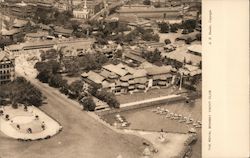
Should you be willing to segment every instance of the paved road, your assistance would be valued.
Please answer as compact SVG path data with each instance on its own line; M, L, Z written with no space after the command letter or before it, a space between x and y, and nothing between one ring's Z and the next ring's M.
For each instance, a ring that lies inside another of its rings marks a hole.
M121 154L125 158L139 158L143 150L142 142L143 140L135 136L117 133L95 120L77 106L78 103L73 101L62 95L56 90L44 84L32 79L32 83L36 85L43 93L47 98L47 104L42 106L41 109L60 122L63 127L63 131L52 138L47 140L27 142L20 142L7 137L0 133L0 157L3 158L76 158L114 158Z

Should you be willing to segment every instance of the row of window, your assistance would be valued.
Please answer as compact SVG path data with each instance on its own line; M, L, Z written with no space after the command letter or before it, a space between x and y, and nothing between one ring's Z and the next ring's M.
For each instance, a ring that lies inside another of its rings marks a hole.
M3 84L5 84L9 82L10 81L0 81L0 85Z
M2 64L1 63L0 68L5 68L14 67L10 64Z
M0 74L9 74L11 72L11 70L3 70L3 71L0 71ZM12 70L12 71L14 71Z
M10 75L5 75L7 76L0 76L0 79L7 80L5 79L10 79Z

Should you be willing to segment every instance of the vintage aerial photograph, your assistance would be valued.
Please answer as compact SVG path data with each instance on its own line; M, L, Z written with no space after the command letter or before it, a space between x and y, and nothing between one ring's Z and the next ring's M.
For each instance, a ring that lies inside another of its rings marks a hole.
M201 136L202 124L202 87L201 6L201 0L0 0L0 158L202 158L202 140Z

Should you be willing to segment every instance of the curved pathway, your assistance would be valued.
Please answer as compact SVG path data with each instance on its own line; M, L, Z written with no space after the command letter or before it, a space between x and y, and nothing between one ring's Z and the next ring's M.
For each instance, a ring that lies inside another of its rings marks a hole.
M27 117L31 117L32 118L25 120L28 121L22 124L25 124L26 124L32 121L32 119L35 119L35 115L38 115L40 120L42 120L45 124L45 130L41 130L41 132L32 133L22 132L19 131L15 128L13 126L11 122L12 119L15 122L13 123L17 122L17 121L21 123L21 117L25 116L26 115L20 116L13 116L13 119L11 118L7 122L3 117L0 117L1 121L0 127L0 131L4 133L6 135L12 138L17 139L28 140L32 140L43 139L49 136L51 137L52 136L56 135L62 128L57 122L48 116L40 110L37 108L33 106L29 106L31 107L28 107L28 111L26 117ZM8 108L7 110L6 108L5 113L7 112L8 114ZM32 113L32 115L30 116L29 115L29 113ZM14 119L18 119L16 121Z

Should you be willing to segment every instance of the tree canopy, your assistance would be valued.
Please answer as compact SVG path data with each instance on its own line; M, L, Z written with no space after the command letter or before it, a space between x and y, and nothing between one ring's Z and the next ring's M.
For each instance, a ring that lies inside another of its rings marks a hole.
M81 99L81 103L83 106L84 110L89 111L94 111L96 106L95 101L94 103L93 98L88 96L89 97L83 97L85 98Z
M143 58L144 58L151 63L153 63L161 61L161 52L157 49L154 50L156 51L143 51L142 54Z
M14 81L7 84L3 85L0 86L0 94L2 98L9 98L11 101L13 106L14 104L21 103L27 105L31 105L38 106L42 105L42 94L40 90L35 87L23 77L17 77Z

